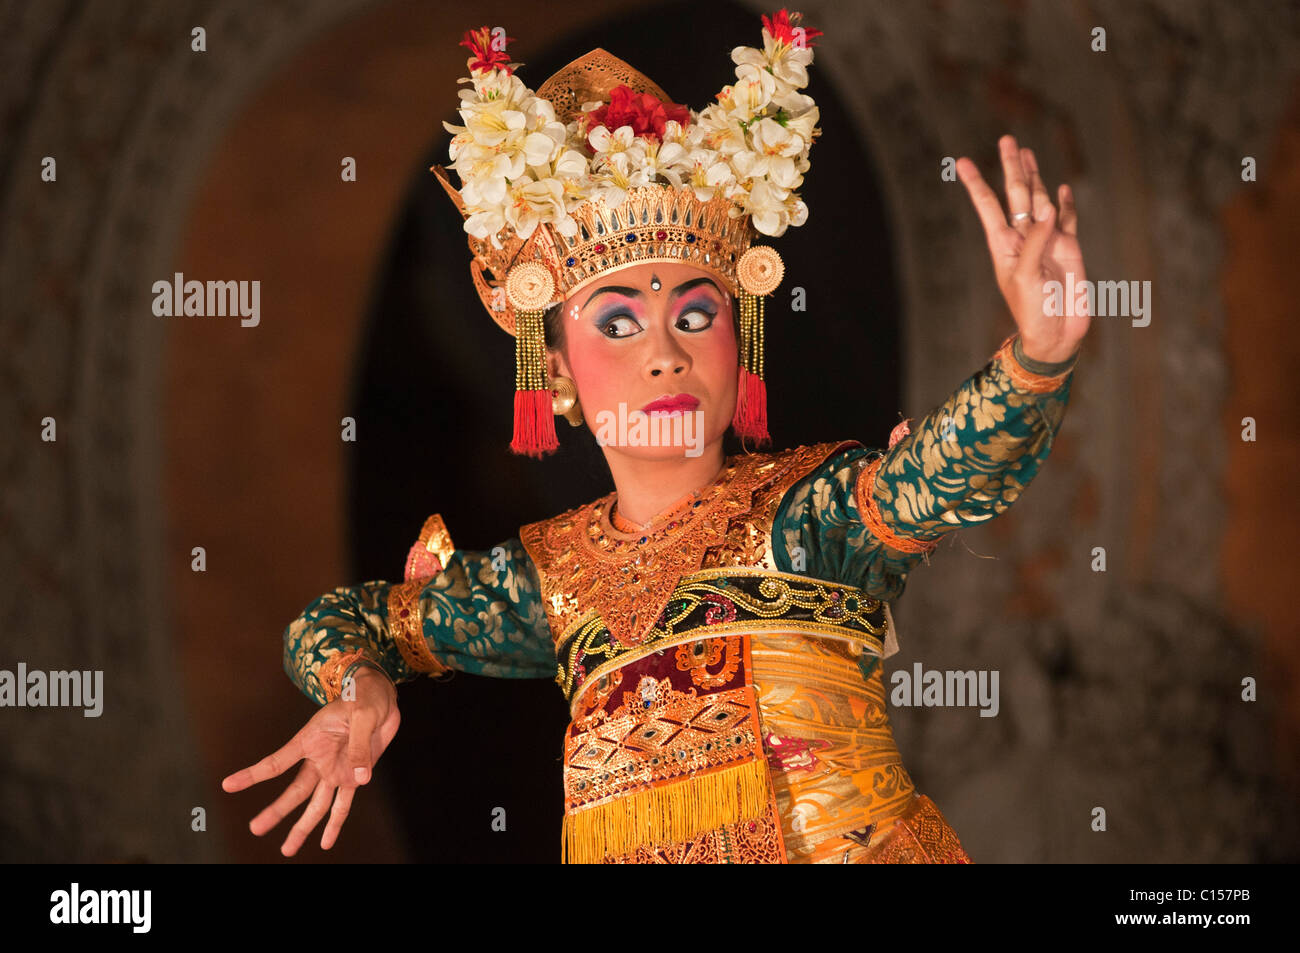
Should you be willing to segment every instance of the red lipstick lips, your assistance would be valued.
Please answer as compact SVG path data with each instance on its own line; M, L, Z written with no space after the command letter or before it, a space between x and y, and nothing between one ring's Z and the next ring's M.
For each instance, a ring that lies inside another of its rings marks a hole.
M679 394L677 395L664 395L642 408L643 412L647 414L658 413L662 414L685 413L695 410L701 401L689 394Z

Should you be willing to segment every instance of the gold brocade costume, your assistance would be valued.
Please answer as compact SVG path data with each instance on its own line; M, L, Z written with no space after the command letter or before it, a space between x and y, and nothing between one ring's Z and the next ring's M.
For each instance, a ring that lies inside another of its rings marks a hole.
M429 518L406 559L403 582L372 581L326 593L309 605L284 631L286 673L317 705L334 701L355 665L377 667L397 683L456 670L493 677L554 679L570 704L571 720L564 741L564 857L570 861L647 862L969 862L954 833L904 769L890 729L880 663L898 649L889 602L901 596L908 575L947 533L993 519L1017 502L1047 457L1063 418L1075 360L1048 365L1026 359L1012 334L987 363L910 431L901 424L884 452L849 441L729 458L717 479L644 528L620 520L614 494L521 529L519 536L487 551L457 549L438 515Z
M890 732L880 666L889 619L886 605L854 588L779 572L773 560L773 514L790 488L846 445L825 444L781 453L735 458L722 477L680 511L640 530L620 531L609 516L613 495L522 530L521 541L538 570L542 596L560 658L558 680L570 701L573 718L565 744L565 858L580 862L865 862L904 847L925 860L968 861L937 809L915 793Z

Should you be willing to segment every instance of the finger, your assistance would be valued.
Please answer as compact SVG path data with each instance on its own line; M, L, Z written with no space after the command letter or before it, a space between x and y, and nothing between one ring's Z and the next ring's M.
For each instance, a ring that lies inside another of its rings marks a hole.
M1051 203L1050 195L1041 176L1039 168L1032 150L1026 148L1021 150L1022 165L1028 174L1031 188L1031 212L1036 217L1039 209L1044 205Z
M1000 238L1008 229L1005 212L996 194L983 178L974 162L963 156L956 165L959 177L966 188L983 226L991 249L997 248Z
M1014 218L1018 213L1031 213L1031 197L1016 141L1011 135L1005 135L999 140L1004 176L1005 187L1007 194L1012 226L1023 233L1028 224L1027 220L1022 219L1018 221Z
M356 788L346 788L340 787L337 792L321 842L322 849L328 850L336 843L338 835L344 822L348 816Z
M311 800L300 818L294 825L282 846L281 851L284 856L293 856L311 831L326 813L334 787L322 780L317 786Z
M280 749L253 765L226 777L222 782L223 790L232 793L277 776L304 758L300 732Z
M320 775L313 764L309 761L304 762L293 782L275 801L252 819L249 826L254 835L262 836L277 825L290 812L309 796L320 779Z
M355 714L351 721L347 754L348 766L351 770L351 779L358 784L364 784L369 780L371 761L371 740L376 728L377 716L367 709Z
M391 742L398 730L400 723L400 714L395 707L391 714L381 726L378 749L374 753L375 761L381 755Z
M1072 191L1068 185L1062 184L1057 191L1060 205L1060 227L1066 234L1077 237L1077 212Z
M1037 282L1042 274L1042 257L1047 244L1055 228L1055 207L1049 203L1044 207L1047 212L1047 218L1041 221L1035 221L1030 229L1025 242L1015 274L1018 279Z

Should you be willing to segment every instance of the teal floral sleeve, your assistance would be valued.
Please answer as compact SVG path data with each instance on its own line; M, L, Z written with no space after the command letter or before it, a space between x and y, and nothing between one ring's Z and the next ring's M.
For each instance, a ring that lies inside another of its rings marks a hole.
M455 550L439 574L399 584L376 580L337 589L314 600L284 631L284 668L289 677L307 696L322 705L337 694L338 681L358 664L378 668L397 684L451 670L502 678L554 678L557 663L543 607L536 569L516 537L487 552Z
M965 381L949 398L886 451L850 448L835 455L786 494L773 525L774 553L778 568L859 587L875 598L891 601L903 592L907 574L934 549L938 538L962 527L983 523L1006 511L1015 502L1046 459L1065 412L1076 358L1053 365L1032 361L1022 354L1018 335L1011 336L986 365Z

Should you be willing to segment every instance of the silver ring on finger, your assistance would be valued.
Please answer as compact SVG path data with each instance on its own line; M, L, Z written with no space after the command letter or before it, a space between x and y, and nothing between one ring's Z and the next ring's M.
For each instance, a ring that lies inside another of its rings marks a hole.
M1029 220L1032 215L1028 212L1017 212L1012 215L1012 222L1018 224L1023 221Z

